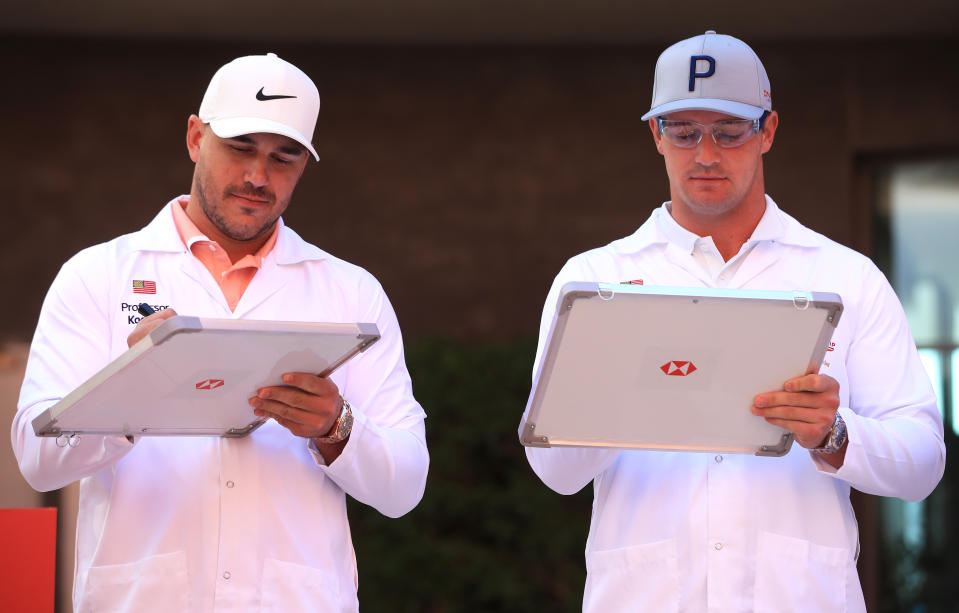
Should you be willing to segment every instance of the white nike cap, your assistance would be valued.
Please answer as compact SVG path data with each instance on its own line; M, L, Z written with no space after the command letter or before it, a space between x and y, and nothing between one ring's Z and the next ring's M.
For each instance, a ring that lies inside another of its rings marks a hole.
M223 138L255 133L271 133L286 136L300 143L319 161L319 157L311 143L320 107L319 93L313 81L301 70L272 53L237 58L221 67L212 78L201 103L198 115L201 121L210 125L216 135Z
M669 47L659 56L656 67L651 109L641 118L644 120L674 112L688 110L715 111L746 119L756 119L772 108L770 83L766 72L758 56L745 42L730 36L718 34L711 30L703 34L677 43Z

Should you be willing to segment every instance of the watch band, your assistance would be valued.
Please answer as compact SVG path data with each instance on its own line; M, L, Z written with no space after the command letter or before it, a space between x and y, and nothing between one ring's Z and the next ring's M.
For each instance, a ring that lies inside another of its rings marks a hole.
M334 423L330 431L326 436L313 438L317 444L330 444L340 442L348 438L351 432L353 423L353 418L351 406L346 399L340 396L342 404L342 409L340 414Z
M809 450L813 452L824 454L830 454L835 453L840 450L847 440L847 431L845 422L837 410L835 415L834 422L822 446L815 448Z

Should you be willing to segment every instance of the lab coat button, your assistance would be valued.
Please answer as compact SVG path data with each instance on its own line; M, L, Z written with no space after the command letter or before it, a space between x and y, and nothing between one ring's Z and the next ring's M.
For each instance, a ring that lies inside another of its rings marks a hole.
M715 462L717 463L721 463L723 460L723 456L721 455L716 455L714 458Z
M722 549L723 549L723 545L721 542L717 542L716 544L715 542L714 548L718 551Z
M225 571L222 576L225 580L229 580L231 578L231 574L229 571Z
M235 484L234 483L232 480L226 482L226 487L229 488L233 488Z

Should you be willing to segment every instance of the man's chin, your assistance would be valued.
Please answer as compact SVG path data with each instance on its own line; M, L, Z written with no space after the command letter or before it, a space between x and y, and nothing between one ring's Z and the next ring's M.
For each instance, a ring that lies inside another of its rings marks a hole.
M687 201L687 206L693 213L704 216L711 217L720 217L736 209L736 203L725 199L699 199Z
M253 241L259 238L263 235L263 232L258 231L256 232L232 232L226 235L233 241L242 243L247 242Z
M247 242L256 240L268 234L272 229L275 221L268 224L249 227L230 228L228 232L223 232L231 239L238 242Z

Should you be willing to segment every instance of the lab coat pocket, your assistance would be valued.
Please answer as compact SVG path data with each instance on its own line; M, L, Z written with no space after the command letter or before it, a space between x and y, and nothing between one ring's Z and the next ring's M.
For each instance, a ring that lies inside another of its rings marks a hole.
M618 612L655 611L659 613L678 612L680 594L676 543L672 539L642 545L618 549L593 552L587 556L587 579L583 611L613 613Z
M754 613L772 612L777 613L796 612L833 613L846 611L846 595L847 569L853 557L847 549L822 546L805 540L768 533L761 533L757 550L754 602Z
M358 611L358 604L354 595L347 599L341 599L335 578L330 577L322 571L308 566L272 559L265 559L262 582L262 612L288 613L294 611L319 611L333 613L344 613Z
M89 569L84 592L77 609L82 613L110 613L114 612L165 613L176 611L187 611L189 607L189 590L186 555L183 551L151 556L132 563L94 566Z

